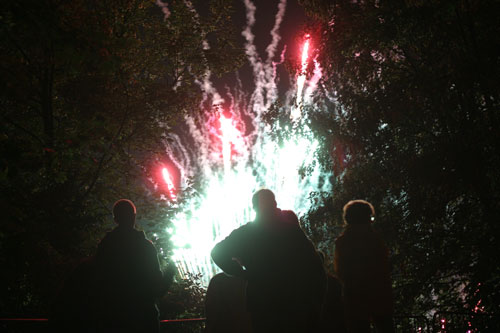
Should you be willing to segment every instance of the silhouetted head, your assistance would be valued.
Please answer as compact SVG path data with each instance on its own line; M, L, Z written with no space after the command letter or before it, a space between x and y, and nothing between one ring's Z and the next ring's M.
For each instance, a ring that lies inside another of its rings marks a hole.
M135 224L136 212L136 208L132 201L125 199L117 200L113 206L113 213L114 221L120 226L133 228Z
M352 200L347 203L343 208L343 216L344 222L348 225L355 225L370 224L375 214L375 211L372 205L368 202L364 200Z
M273 192L267 189L262 189L253 194L252 201L253 207L256 213L258 219L267 218L272 216L276 213L277 205L274 194Z

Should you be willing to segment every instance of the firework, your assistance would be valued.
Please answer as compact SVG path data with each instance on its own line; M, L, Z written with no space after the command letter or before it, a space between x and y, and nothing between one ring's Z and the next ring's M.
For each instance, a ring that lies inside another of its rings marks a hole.
M238 87L228 91L231 106L226 110L221 110L224 100L211 83L209 71L198 83L204 95L200 106L205 112L187 117L185 123L186 131L181 135L172 134L167 149L168 157L180 171L181 183L187 179L197 179L200 190L199 195L184 199L183 211L177 215L169 232L175 248L173 258L182 274L202 274L205 284L217 271L210 258L210 252L214 245L236 228L254 219L254 213L251 207L251 195L260 188L265 186L273 191L281 208L294 210L301 216L312 206L309 197L311 192L329 190L328 174L321 169L314 159L318 144L301 113L302 106L308 103L315 90L321 74L320 66L316 61L312 78L308 80L307 73L311 36L305 35L302 50L301 71L291 80L295 82L287 96L296 96L287 100L289 104L280 110L289 113L294 126L275 124L275 130L287 135L279 143L274 140L270 126L262 121L262 117L278 99L276 62L273 61L280 38L279 28L285 13L286 1L280 1L271 35L272 39L266 50L267 59L262 60L256 50L252 28L255 22L255 5L249 0L245 0L247 24L242 34L245 38L246 53L253 70L255 89L250 94L242 92ZM170 188L171 178L165 177L170 194L175 193ZM306 174L299 175L304 168L309 169Z

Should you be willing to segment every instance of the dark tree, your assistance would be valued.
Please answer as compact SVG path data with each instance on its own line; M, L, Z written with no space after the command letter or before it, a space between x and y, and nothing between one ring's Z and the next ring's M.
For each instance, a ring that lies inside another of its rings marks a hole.
M313 235L319 241L325 241L334 235L341 222L341 208L350 199L366 199L374 203L377 209L376 224L390 245L396 295L399 313L426 313L432 309L494 313L500 311L500 251L498 247L500 232L498 217L500 213L500 134L499 43L499 26L495 23L500 7L499 1L341 1L303 0L303 4L313 19L318 59L323 69L323 105L308 110L317 134L323 141L322 161L335 173L333 192L319 195L324 201L324 207L309 213L309 221Z
M0 229L1 268L0 314L43 314L62 280L80 258L93 253L98 240L111 225L110 207L116 199L125 197L133 200L139 208L138 221L149 221L148 231L164 230L174 209L153 186L156 180L152 166L163 157L165 135L186 113L196 109L202 94L193 79L204 76L208 69L219 75L241 64L242 52L235 46L230 15L232 10L228 1L212 1L207 14L201 19L182 1L169 1L170 15L168 19L154 1L137 0L103 1L40 1L22 0L2 3L0 11L0 174L2 222ZM170 245L167 238L157 239L168 257ZM218 52L205 48L203 42L207 37Z

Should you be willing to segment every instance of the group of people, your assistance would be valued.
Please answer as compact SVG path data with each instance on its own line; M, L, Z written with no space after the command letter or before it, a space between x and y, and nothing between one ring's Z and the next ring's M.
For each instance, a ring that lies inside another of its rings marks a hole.
M387 247L378 233L372 228L371 223L375 213L372 205L365 200L353 200L346 204L343 210L343 216L346 228L336 241L334 259L335 275L327 272L324 253L317 251L300 227L297 217L292 211L279 210L274 195L270 190L262 189L253 194L252 202L256 215L255 220L238 228L213 248L211 255L214 263L225 272L213 277L207 290L206 309L206 333L234 332L370 332L372 323L379 332L394 332L392 320L393 302Z
M345 205L343 215L346 227L342 235L336 239L334 261L335 275L327 272L324 254L316 250L301 228L294 212L279 209L273 192L263 188L253 195L252 202L256 215L254 220L238 228L213 248L211 255L214 262L224 272L213 277L208 287L206 301L206 333L281 332L369 332L372 323L379 332L393 332L392 318L393 306L388 251L382 239L371 227L374 210L371 204L362 200L351 201ZM140 230L135 229L136 207L130 200L122 199L113 204L113 216L117 226L101 240L94 258L84 262L70 275L55 304L51 320L54 331L107 332L136 332L159 333L158 311L155 301L167 291L175 272L170 269L164 275L160 269L156 249Z

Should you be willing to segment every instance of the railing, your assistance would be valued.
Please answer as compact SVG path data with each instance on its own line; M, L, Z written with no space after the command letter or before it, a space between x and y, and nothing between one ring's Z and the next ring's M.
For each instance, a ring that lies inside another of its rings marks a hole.
M455 332L472 333L488 331L489 332L500 332L498 325L498 320L494 323L495 315L479 313L475 314L458 312L437 311L431 320L424 316L408 315L400 315L394 317L395 332L410 333L410 332L421 333L450 333ZM41 333L44 332L49 332L48 318L0 318L0 331L16 333L33 332ZM161 331L176 332L202 332L206 318L187 318L185 319L180 319L160 320L160 325Z

